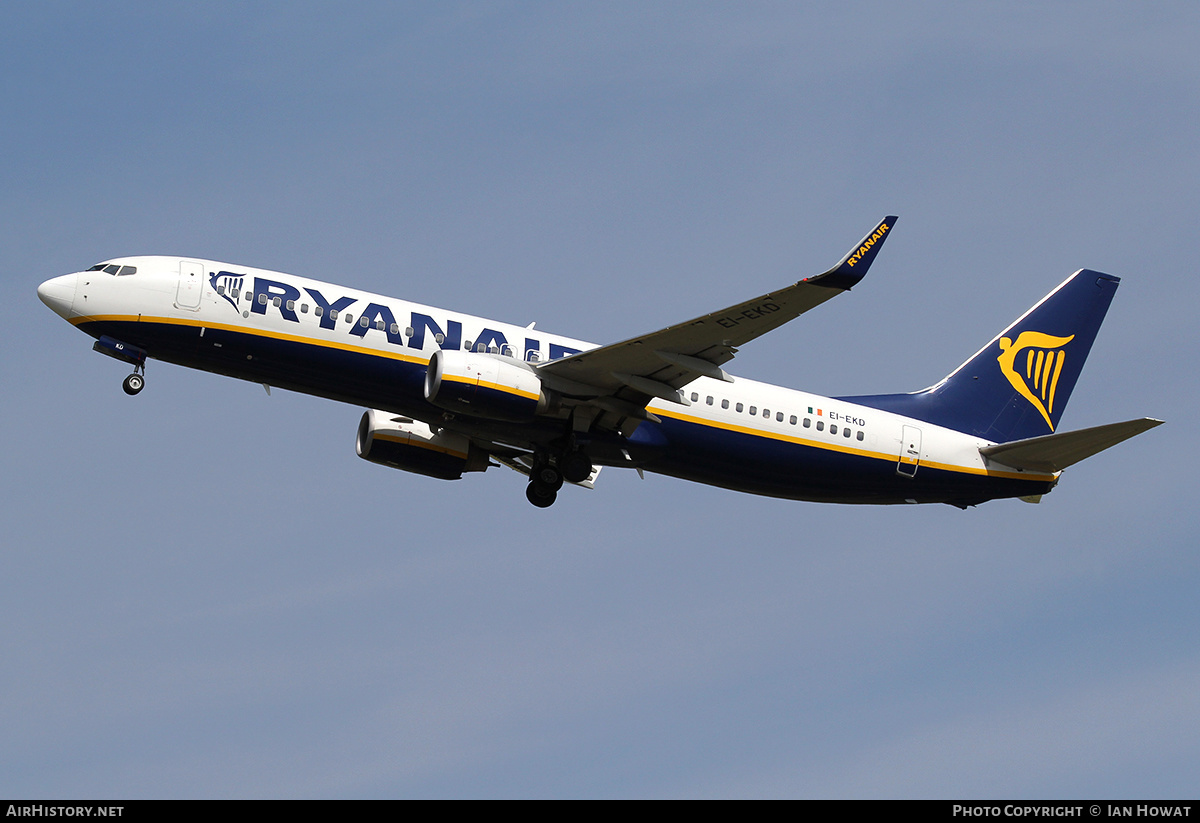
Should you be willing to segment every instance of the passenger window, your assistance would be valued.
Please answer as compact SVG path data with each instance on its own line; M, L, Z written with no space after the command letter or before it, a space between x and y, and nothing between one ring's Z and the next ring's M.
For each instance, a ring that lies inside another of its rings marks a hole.
M217 295L223 295L225 292L225 288L223 284L219 284L216 288Z
M240 298L240 292L238 288L232 288L230 291L231 297L235 300Z
M410 338L414 335L414 329L410 326L405 328L404 335ZM438 343L442 342L442 335L439 334L434 337Z
M528 361L536 363L540 360L540 352L536 350L530 350L528 353Z
M811 419L809 418L804 418L803 423L803 427L808 428L811 426Z
M729 409L730 405L728 399L722 399L721 405L722 409Z
M756 416L757 414L757 407L753 405L752 404L749 408L749 412L748 413L752 416Z
M791 415L789 421L790 425L794 425L793 426L797 424L797 418L795 415Z
M244 293L245 298L248 302L252 302L254 296L252 291L248 290Z
M714 400L713 396L707 396L706 400L706 404L710 406L714 404Z
M281 298L277 296L273 298L272 302L275 307L278 308L280 307L282 303Z
M334 321L338 319L339 312L335 309L330 309L329 314L330 319Z
M830 424L829 430L831 435L836 435L838 432L838 428L836 424Z
M765 408L763 410L763 417L769 419L771 415L769 409Z
M345 320L347 324L352 324L354 321L354 317L352 313L347 313L345 316Z
M513 349L511 345L506 344L506 345L502 347L501 355L508 357L513 357Z
M286 304L288 311L294 312L295 308L295 300L288 300Z
M324 312L323 306L317 305L314 308L314 315L317 317L322 317ZM335 319L336 319L336 315L330 315Z
M781 412L777 412L776 415L776 421L779 422L783 422L784 418L784 414Z
M692 392L690 396L690 400L693 402L697 402L699 398L699 397L698 393L694 392Z
M823 431L824 429L824 421L818 420L816 424L816 427L817 431Z
M860 431L857 432L857 440L859 441L863 441L864 439L864 432L860 430Z
M847 426L843 430L843 435L846 439L850 437L852 432L851 431Z
M399 333L399 329L398 324L394 323L390 327L389 331L391 335L396 335Z
M743 403L739 402L738 402L735 407L736 412L740 413L744 411L744 407Z
M307 304L306 303L302 303L300 307L301 314L302 313L307 313L309 308Z
M267 301L267 296L264 292L258 295L258 303L261 305L266 305Z
M466 340L464 347L464 351L471 351L473 343L469 340Z
M369 320L365 315L360 317L359 321L359 325L363 328L367 328L369 325Z
M445 340L445 335L442 333L435 333L434 338L435 342L440 346ZM409 337L413 336L410 332Z

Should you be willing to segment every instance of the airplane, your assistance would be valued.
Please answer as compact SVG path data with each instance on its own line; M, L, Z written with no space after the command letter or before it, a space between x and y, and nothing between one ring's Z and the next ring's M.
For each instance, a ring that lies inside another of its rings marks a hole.
M1063 433L1056 428L1120 280L1090 269L1078 270L941 381L916 393L826 397L732 376L723 367L748 343L860 283L898 220L888 215L828 271L764 295L654 332L600 346L571 338L395 299L288 274L187 257L145 256L112 259L41 283L37 294L48 307L95 340L94 350L134 366L122 387L131 396L143 389L147 360L157 360L285 389L365 407L357 432L356 452L370 462L445 480L503 464L527 476L526 497L537 508L552 506L564 483L593 488L602 467L626 467L755 494L806 501L868 504L945 503L964 508L1002 497L1037 502L1057 485L1063 469L1163 422L1148 417Z

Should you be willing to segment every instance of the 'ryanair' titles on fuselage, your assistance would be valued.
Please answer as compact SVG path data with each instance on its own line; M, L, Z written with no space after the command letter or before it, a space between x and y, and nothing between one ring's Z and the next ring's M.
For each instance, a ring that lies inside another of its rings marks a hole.
M425 349L427 333L432 336L437 346L445 350L458 350L463 348L462 322L447 318L442 325L429 315L414 310L409 312L408 328L400 327L393 309L383 303L369 302L358 313L355 322L343 326L350 335L364 338L369 331L377 331L385 335L388 344L420 350ZM249 293L250 303L247 312L265 316L269 306L277 308L280 316L288 322L301 323L295 306L307 297L314 302L314 314L321 328L336 331L338 317L361 300L348 296L328 299L319 289L311 287L298 288L286 282L255 276ZM243 311L237 303L248 275L227 271L210 273L210 282L214 290L239 313ZM502 331L484 327L475 340L466 342L472 351L487 351L514 357L517 350ZM548 358L542 357L542 340L525 336L522 359L529 361L551 360L578 353L582 350L553 342L549 344Z
M876 231L871 234L855 252L846 261L846 265L852 267L861 260L864 255L878 242L880 241L890 228L886 223L882 223Z

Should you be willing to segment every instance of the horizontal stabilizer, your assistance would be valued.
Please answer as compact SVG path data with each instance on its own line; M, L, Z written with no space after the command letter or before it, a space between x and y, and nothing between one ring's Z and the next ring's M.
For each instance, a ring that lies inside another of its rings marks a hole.
M1148 418L1143 418L1079 430L1030 438L984 447L979 450L985 457L1018 469L1043 472L1057 472L1151 428L1161 425L1164 421Z

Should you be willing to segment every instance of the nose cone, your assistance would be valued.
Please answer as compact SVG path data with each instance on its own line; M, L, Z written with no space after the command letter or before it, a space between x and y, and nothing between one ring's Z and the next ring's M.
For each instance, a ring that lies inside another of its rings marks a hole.
M67 274L46 281L39 286L37 292L40 299L54 312L64 318L69 318L73 313L72 309L75 296L78 274Z

